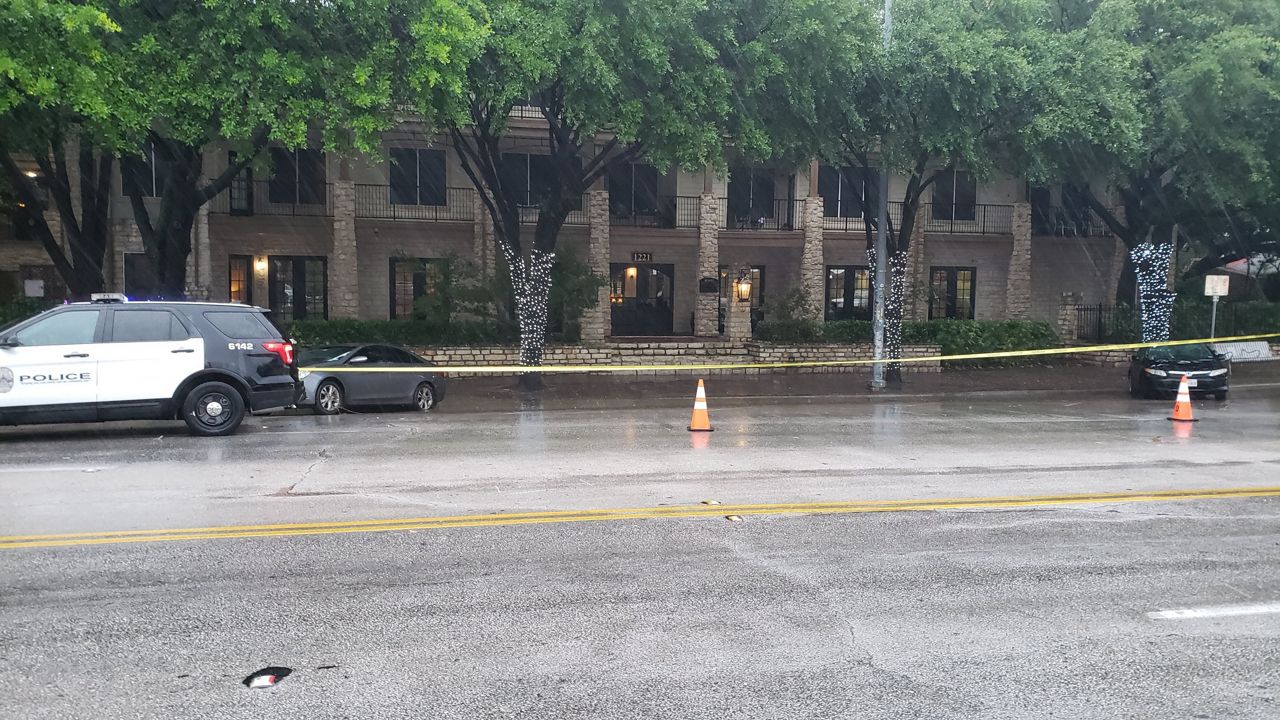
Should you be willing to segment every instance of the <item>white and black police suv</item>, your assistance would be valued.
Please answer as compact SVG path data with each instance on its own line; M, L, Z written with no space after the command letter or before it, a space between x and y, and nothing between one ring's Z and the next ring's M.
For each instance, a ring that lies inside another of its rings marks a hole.
M12 424L182 418L195 435L214 436L230 434L238 427L247 412L262 413L295 405L301 390L293 348L260 308L229 304L154 301L129 302L120 294L95 294L91 302L65 304L0 328L0 424Z

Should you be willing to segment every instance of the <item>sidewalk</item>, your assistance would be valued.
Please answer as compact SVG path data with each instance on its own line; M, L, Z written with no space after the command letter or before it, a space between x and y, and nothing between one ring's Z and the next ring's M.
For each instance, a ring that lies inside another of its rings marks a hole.
M1127 368L1103 368L1064 364L1028 367L945 370L941 373L907 374L904 384L873 394L868 388L869 373L806 374L782 372L752 376L719 376L706 378L708 393L718 403L778 402L868 401L881 398L980 397L1081 393L1116 395L1127 393ZM582 409L657 406L691 403L697 381L687 376L630 377L551 375L544 376L545 389L536 394L517 391L515 378L463 378L450 380L448 398L439 409L444 412L517 411L536 403L541 409ZM1258 391L1245 386L1272 385L1280 388L1280 362L1238 363L1232 370L1233 393Z

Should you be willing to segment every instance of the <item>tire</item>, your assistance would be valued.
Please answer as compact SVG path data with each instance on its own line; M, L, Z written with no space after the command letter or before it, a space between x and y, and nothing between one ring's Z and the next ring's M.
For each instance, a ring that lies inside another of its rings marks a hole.
M1213 394L1214 398L1219 401L1223 401L1227 400L1228 396L1228 391L1223 390L1221 391L1215 391Z
M318 413L325 415L338 415L345 406L345 399L342 387L339 383L333 380L325 380L317 387L314 405Z
M182 416L192 434L205 437L224 436L233 433L241 423L245 415L245 403L239 392L227 384L220 382L206 382L195 387L184 398L182 406Z
M423 381L415 389L413 396L413 406L420 411L425 412L430 411L435 405L434 387L429 383Z

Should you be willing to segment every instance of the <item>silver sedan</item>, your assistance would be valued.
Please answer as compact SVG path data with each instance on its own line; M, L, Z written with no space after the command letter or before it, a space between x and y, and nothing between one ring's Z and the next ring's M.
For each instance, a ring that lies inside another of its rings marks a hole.
M311 346L300 349L298 362L305 393L300 405L312 405L320 414L334 415L350 407L404 405L427 411L443 400L446 387L445 379L433 371L430 362L403 348L381 344Z

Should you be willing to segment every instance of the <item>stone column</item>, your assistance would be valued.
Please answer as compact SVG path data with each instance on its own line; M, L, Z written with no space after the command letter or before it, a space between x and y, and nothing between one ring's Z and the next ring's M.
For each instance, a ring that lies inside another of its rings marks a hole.
M480 273L486 280L492 278L496 272L496 265L497 249L492 218L480 195L479 191L475 191L472 196L473 230L473 246L475 262Z
M904 289L903 287L904 320L924 321L928 319L928 310L927 293L929 286L928 270L925 258L927 237L926 228L928 217L927 206L921 202L917 207L914 219L909 247Z
M1020 202L1013 205L1012 228L1012 246L1007 277L1006 296L1006 320L1024 320L1029 316L1031 301L1031 289L1032 251L1031 208L1029 203Z
M751 316L751 303L747 301L738 301L732 285L729 289L729 296L727 300L725 331L726 339L732 342L744 342L752 339ZM740 267L731 269L729 280L730 284L745 271L749 275L749 267Z
M1068 344L1075 342L1078 338L1078 314L1077 310L1081 299L1078 294L1070 292L1062 293L1057 324L1057 328L1061 341Z
M720 222L718 199L708 190L701 195L700 200L698 234L698 277L695 282L702 278L719 278L719 266L718 237ZM701 337L719 336L719 292L702 292L698 290L694 310L694 334Z
M823 307L825 300L825 264L823 222L823 197L811 195L805 199L803 225L804 241L801 262L801 286L805 294L806 304L806 314L812 319L821 321L823 317Z
M582 339L587 344L601 344L611 333L611 309L609 279L610 243L609 195L607 190L595 189L587 192L588 221L589 229L588 263L592 273L606 281L597 291L597 301L594 307L586 308L581 319Z
M349 171L344 161L339 179L333 184L333 249L328 264L328 317L334 319L353 319L359 316L359 282L355 224L355 185L349 178Z

